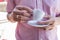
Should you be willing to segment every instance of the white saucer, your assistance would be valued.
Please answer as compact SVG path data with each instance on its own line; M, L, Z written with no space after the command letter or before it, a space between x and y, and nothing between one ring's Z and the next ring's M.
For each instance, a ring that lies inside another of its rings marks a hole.
M39 25L35 24L38 22L34 20L30 20L32 21L28 21L28 24L35 27L45 27L49 25Z

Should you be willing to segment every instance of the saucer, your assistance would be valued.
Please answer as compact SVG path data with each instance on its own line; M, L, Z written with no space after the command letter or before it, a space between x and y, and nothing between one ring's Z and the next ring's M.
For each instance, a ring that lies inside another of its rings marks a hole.
M49 25L38 25L36 20L30 20L32 21L28 21L28 24L35 27L45 27Z

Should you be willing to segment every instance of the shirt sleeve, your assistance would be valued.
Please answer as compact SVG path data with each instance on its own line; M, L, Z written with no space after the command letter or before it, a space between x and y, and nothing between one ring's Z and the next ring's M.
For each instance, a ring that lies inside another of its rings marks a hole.
M15 6L15 4L14 0L8 0L7 3L7 12L10 13L11 13Z

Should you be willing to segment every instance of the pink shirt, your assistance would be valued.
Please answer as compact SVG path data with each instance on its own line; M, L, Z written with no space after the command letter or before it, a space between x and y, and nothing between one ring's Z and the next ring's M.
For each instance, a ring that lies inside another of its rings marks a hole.
M48 31L41 29L39 29L29 25L26 23L22 23L18 22L16 30L16 39L19 40L57 40L56 32L56 28L55 28L52 30L46 30ZM8 0L7 9L8 14L9 13L13 11L11 10L13 10L15 6L20 5L28 6L29 7L33 9L35 8L36 2L39 2L38 6L39 5L38 7L43 10L49 14L50 14L50 4L49 6L45 3L51 4L50 3L53 1L47 0L42 0L44 1L40 0ZM53 5L51 5L51 6L52 6Z

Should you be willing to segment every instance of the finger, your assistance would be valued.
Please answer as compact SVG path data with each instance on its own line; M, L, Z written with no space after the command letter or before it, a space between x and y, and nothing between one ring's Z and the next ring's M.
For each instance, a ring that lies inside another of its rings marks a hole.
M38 21L37 24L41 25L39 24L44 25L45 23L45 25L49 24L48 25L54 24L55 21L52 19L48 19L50 20L42 21Z
M49 25L51 25L55 23L55 21L53 20L49 20Z
M30 13L32 13L32 9L26 6L16 6L17 9L22 10L26 10Z
M43 16L46 18L50 18L50 15L46 15L48 16Z
M18 10L19 9L15 9L14 8L13 13L18 15L22 14L22 11Z
M21 12L26 13L28 12L25 10L20 10Z
M31 16L32 15L26 12L28 11L24 10L20 10L23 12L22 15L28 17L29 17Z
M52 30L54 27L54 25L47 25L49 26L39 27L39 29L49 30Z
M15 11L16 14L21 15L28 17L29 17L33 14L26 13L28 12L25 10L19 10L21 11L17 10L19 11Z
M27 13L24 13L23 16L27 17L31 17L31 14Z
M48 25L48 22L46 21L41 21L36 23L39 25Z
M52 30L54 27L54 25L50 25L47 27L45 27L45 30Z
M16 18L17 16L17 21L20 21L21 19L21 15L17 15Z
M45 17L41 20L45 21L50 19L51 18L48 14L47 16L43 16Z
M16 7L13 11L13 13L15 13L20 14L24 12L18 9Z
M26 17L21 15L21 21L27 21L31 18Z

